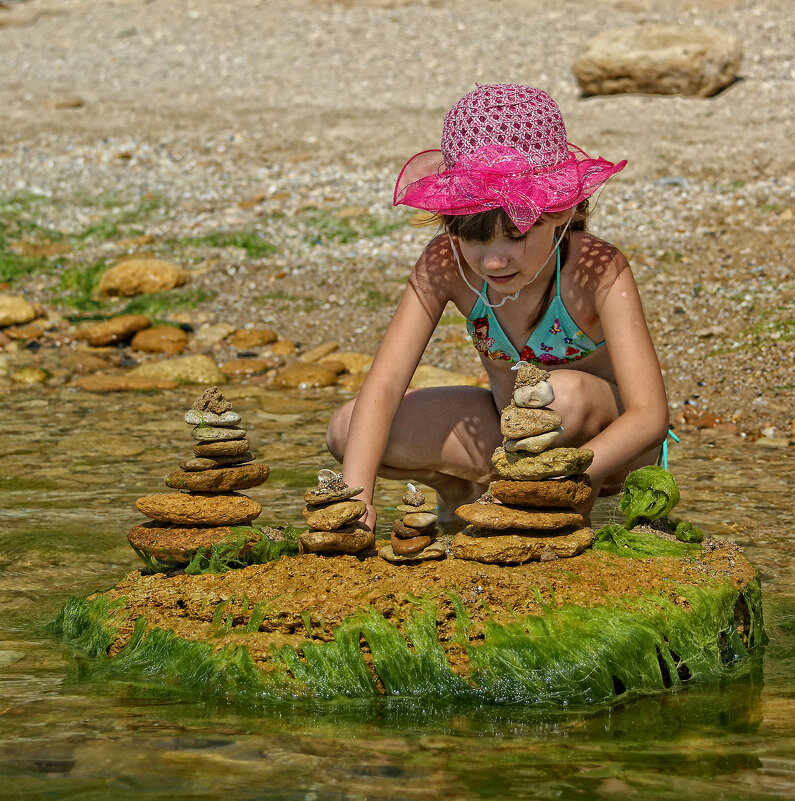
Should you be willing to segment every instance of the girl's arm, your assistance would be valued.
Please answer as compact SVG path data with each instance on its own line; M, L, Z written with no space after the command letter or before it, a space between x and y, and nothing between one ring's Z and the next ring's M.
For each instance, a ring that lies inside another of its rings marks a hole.
M668 406L660 367L646 323L639 294L632 273L623 257L619 254L622 263L615 280L606 292L597 299L597 308L624 410L609 426L583 446L594 451L594 460L588 472L595 481L599 481L641 456L663 441L668 430Z
M344 479L349 486L363 486L360 497L369 508L363 521L372 528L375 523L375 513L372 506L375 479L383 457L393 419L446 304L446 299L426 296L415 277L422 264L422 257L406 289L375 356L373 363L357 398L351 419L344 451L343 470Z

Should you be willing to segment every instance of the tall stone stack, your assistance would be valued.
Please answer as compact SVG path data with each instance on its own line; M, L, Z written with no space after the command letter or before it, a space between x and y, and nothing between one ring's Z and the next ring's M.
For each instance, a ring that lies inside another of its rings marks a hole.
M402 518L394 521L390 543L382 547L379 552L382 558L392 563L410 562L444 558L446 551L446 545L437 541L438 533L436 508L434 503L428 503L423 493L408 483L408 491L402 496L402 503L396 507L402 514Z
M468 525L452 541L452 553L455 558L494 564L519 564L535 560L546 561L578 555L593 543L593 530L583 526L583 517L573 508L589 499L591 492L588 477L584 473L593 459L593 452L583 449L554 447L562 432L560 416L547 406L555 399L548 372L520 361L513 369L517 372L511 404L501 412L502 446L495 450L492 460L500 477L477 502L459 507L456 512Z
M367 512L365 503L353 497L363 492L363 487L348 487L341 474L325 468L319 472L317 486L305 492L304 497L306 504L303 515L310 528L299 537L299 553L350 555L362 554L372 549L375 543L374 533L358 520Z
M245 430L238 425L241 419L216 387L212 387L201 394L184 416L184 421L191 426L194 441L193 456L179 463L179 470L172 471L165 479L165 485L180 492L153 494L136 500L136 508L153 521L133 527L127 538L135 550L156 559L163 564L177 567L188 564L200 547L209 548L233 535L231 527L250 524L261 513L261 504L238 491L258 486L267 480L269 473L268 465L254 464ZM249 543L252 547L259 539L253 531Z

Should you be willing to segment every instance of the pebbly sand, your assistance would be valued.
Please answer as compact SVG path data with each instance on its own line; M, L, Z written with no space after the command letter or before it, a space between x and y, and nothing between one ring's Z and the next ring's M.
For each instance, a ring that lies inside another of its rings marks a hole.
M177 254L191 273L191 287L210 291L184 321L267 325L308 347L333 338L346 350L374 352L414 260L431 231L407 223L412 213L391 208L393 181L404 160L419 150L437 146L444 110L477 82L515 81L543 86L560 102L571 140L593 154L630 162L602 193L591 228L624 249L633 265L664 371L673 414L709 412L737 431L789 436L793 420L795 377L792 172L790 118L795 99L791 56L795 22L785 0L559 0L338 0L31 0L0 7L0 194L4 202L29 192L46 198L37 205L37 223L67 233L79 232L106 213L135 210L144 198L155 209L139 223L148 252L175 258L175 241L214 231L257 227L277 250L254 259L235 247ZM676 22L721 26L741 36L745 54L738 81L713 99L642 96L581 97L569 68L585 40L600 30L647 22ZM482 370L458 315L449 314L435 334L425 362L478 375ZM47 307L57 305L57 272L26 275L7 288ZM92 239L69 258L87 263L142 249L128 238Z

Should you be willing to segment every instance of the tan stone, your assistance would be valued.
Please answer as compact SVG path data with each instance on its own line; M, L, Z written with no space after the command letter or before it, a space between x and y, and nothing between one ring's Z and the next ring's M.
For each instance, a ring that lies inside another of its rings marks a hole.
M438 517L436 514L429 512L417 512L413 512L404 514L403 521L405 525L413 528L422 529L436 524Z
M230 426L216 427L208 425L198 425L193 428L191 433L194 440L201 442L214 442L240 440L246 439L246 431L236 426Z
M501 412L501 433L508 439L521 439L546 433L554 430L561 426L562 419L558 413L550 409L531 409L518 407L511 405Z
M188 336L186 332L175 326L166 325L144 329L135 334L130 344L133 349L145 352L160 353L171 355L176 355L184 350L188 343Z
M44 333L44 326L42 322L34 322L23 325L13 326L6 327L2 334L14 340L35 340L41 338Z
M550 448L560 437L562 433L562 428L557 429L539 435L517 439L508 439L504 442L503 446L507 452L538 454Z
M303 497L305 502L312 506L319 506L334 502L347 500L359 494L363 491L363 487L348 487L346 486L338 489L323 488L323 489L314 488L305 492Z
M167 390L176 388L177 382L169 380L144 378L127 375L112 375L99 373L88 376L82 376L75 381L75 386L86 391L97 392L137 391Z
M90 345L97 347L128 341L134 334L152 325L150 319L144 315L120 315L104 321L92 323L83 323L76 329L75 338L87 340Z
M165 484L172 489L182 489L199 492L223 492L248 489L262 484L267 480L269 473L268 465L252 464L241 466L206 470L199 472L192 472L174 471L166 477Z
M574 511L548 511L538 510L530 511L509 506L503 504L473 503L458 507L455 511L460 518L473 525L495 529L520 529L553 530L571 526L580 526L584 523L582 516Z
M513 396L514 403L519 407L526 408L539 408L547 406L554 400L554 392L551 385L548 381L541 381L533 385L517 387L514 391Z
M195 445L193 449L194 455L198 457L230 457L245 454L249 449L249 444L247 439L236 439L234 440L226 440L206 442L200 442Z
M208 426L231 427L237 426L242 419L238 413L231 411L227 411L221 414L215 413L211 411L205 411L193 409L189 409L184 416L184 422L193 426Z
M574 475L584 472L593 461L593 452L585 449L567 448L552 449L535 456L524 456L507 452L500 446L494 452L492 462L501 478L522 481L532 481Z
M214 494L190 493L160 493L139 498L136 502L136 508L145 515L155 520L180 524L221 526L248 523L261 514L261 505L247 496L236 493Z
M278 366L278 362L272 359L264 358L243 358L226 361L220 365L220 370L230 378L260 374L272 368Z
M184 284L188 275L178 266L170 262L156 258L143 256L128 258L116 264L103 274L98 285L99 294L126 297L169 290Z
M479 381L477 377L429 365L420 364L417 368L411 380L410 385L411 388L420 388L444 386L477 386Z
M296 351L295 344L289 340L279 340L271 345L269 349L270 354L274 356L288 356L293 355Z
M379 556L385 560L393 564L412 563L437 559L442 559L446 557L446 543L441 541L436 541L424 548L421 552L405 556L395 554L391 544L384 545L379 551Z
M296 363L280 369L273 378L273 386L288 388L304 388L332 386L336 382L337 374L332 370L320 364L302 363Z
M222 323L211 325L202 325L193 336L194 344L204 347L211 347L221 342L234 332L234 327L228 324Z
M435 512L436 508L436 502L426 502L418 506L413 506L406 504L398 504L396 508L398 512L407 513L412 513Z
M319 506L311 506L303 509L303 515L307 523L312 529L326 531L334 531L356 521L366 513L366 504L359 500L345 500Z
M393 533L390 542L393 551L396 555L403 556L418 553L433 542L435 540L431 536L423 535L412 538L399 538Z
M0 293L0 327L23 324L32 321L36 316L36 311L33 305L28 302L22 296Z
M192 528L176 527L166 523L148 522L134 527L128 534L128 540L134 549L154 558L165 566L182 567L188 564L195 556L199 548L209 548L229 538L238 538L240 534L234 534L229 526ZM241 551L243 556L250 552L260 539L256 532L252 530Z
M365 373L369 370L374 358L368 354L356 352L342 352L336 351L331 355L326 356L320 359L320 364L324 364L332 360L343 364L345 370L349 373Z
M130 375L145 378L173 380L179 383L222 384L227 381L227 377L222 373L213 359L205 354L196 354L185 356L179 356L141 365L130 370Z
M198 457L181 461L179 463L180 469L187 472L192 472L212 470L231 466L253 461L254 457L250 450L238 455L207 457Z
M547 561L551 552L559 558L569 558L579 554L592 545L594 538L593 530L589 528L581 528L567 535L552 537L501 536L484 538L474 538L466 535L466 529L455 536L451 544L453 557L488 564L520 564L543 559Z
M491 482L489 490L494 498L504 503L517 506L544 507L574 507L586 502L591 496L590 482L587 475L576 475L569 479L538 481L518 481L500 480Z
M299 542L299 551L302 555L306 553L331 554L347 554L352 555L373 548L375 544L375 537L372 531L362 524L354 524L337 531L307 531L300 535Z
M326 342L305 352L299 357L302 362L310 363L311 362L318 362L322 359L338 349L338 342Z
M276 332L270 329L252 329L239 329L235 331L232 340L232 345L238 350L243 351L269 344L274 342L278 339Z
M582 54L573 64L573 70L582 92L588 95L627 93L680 94L706 97L714 94L735 80L742 58L742 50L739 39L727 30L701 26L671 25L643 25L637 27L602 31L587 41Z

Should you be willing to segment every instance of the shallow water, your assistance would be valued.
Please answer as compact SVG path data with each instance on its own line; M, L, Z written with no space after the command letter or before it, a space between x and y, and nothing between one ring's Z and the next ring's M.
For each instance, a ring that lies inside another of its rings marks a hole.
M110 396L36 388L0 397L0 419L5 453L0 462L0 771L0 798L151 799L499 799L608 798L697 799L794 798L792 675L795 671L790 545L795 523L792 450L765 448L712 432L686 435L670 457L683 497L676 512L713 534L739 542L762 576L769 645L727 681L585 710L542 710L525 706L479 706L400 699L274 704L266 716L195 700L167 700L168 690L91 680L80 663L43 630L67 597L105 589L140 564L125 540L127 530L142 519L133 504L139 495L166 490L161 479L191 452L192 440L181 418L196 392ZM267 484L246 492L264 505L260 523L301 523L302 488L313 484L318 467L333 466L322 444L326 419L341 397L333 390L288 396L240 386L229 393L258 456L273 469ZM403 491L403 485L383 481L379 496L390 506ZM613 499L598 503L597 524L617 517Z

